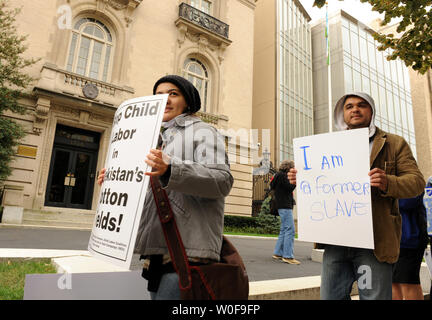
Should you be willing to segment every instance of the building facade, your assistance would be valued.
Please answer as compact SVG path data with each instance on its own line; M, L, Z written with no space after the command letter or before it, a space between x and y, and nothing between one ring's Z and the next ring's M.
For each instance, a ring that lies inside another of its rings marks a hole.
M19 0L10 1L10 5L22 8L17 25L19 34L28 35L26 56L41 59L27 71L36 81L27 91L31 96L20 101L29 110L25 116L6 114L24 126L27 134L18 148L11 175L5 183L6 188L19 197L24 211L23 223L36 223L46 219L54 213L59 213L67 218L76 213L91 224L96 209L100 189L96 182L97 173L103 168L109 142L114 112L119 104L129 98L151 95L154 81L167 74L182 75L191 80L201 93L202 107L199 116L219 129L252 128L252 93L254 0L192 0L176 1L102 0ZM231 166L235 182L232 191L226 202L226 214L251 215L252 178L250 165L233 161Z
M268 148L272 162L277 166L282 160L294 159L292 142L294 138L313 134L313 107L311 31L309 23L310 17L299 1L295 0L274 0L270 1L258 1L255 14L254 84L253 97L253 127L260 129L270 129L270 136L269 147L264 140L260 148Z
M409 144L415 156L417 155L416 141L409 72L401 60L387 61L387 53L377 50L378 43L374 40L372 35L375 31L343 11L339 11L329 16L330 34L331 87L332 103L331 108L333 108L339 98L348 92L357 91L365 92L372 96L376 105L375 124L385 131L403 136ZM328 75L325 32L326 21L319 21L312 27L314 84L314 114L315 134L329 132L328 83L327 79Z
M425 75L421 75L417 72L411 69L410 70L410 78L413 108L413 112L416 138L417 156L417 161L420 169L426 179L432 176L432 73L430 69Z
M409 73L411 88L411 93L413 108L413 115L416 139L417 159L419 167L426 179L432 176L432 73L429 69L423 76L409 67ZM381 20L378 19L372 22L371 26L381 33L389 34L390 33L397 35L397 28L398 24L394 24L385 26L380 26Z

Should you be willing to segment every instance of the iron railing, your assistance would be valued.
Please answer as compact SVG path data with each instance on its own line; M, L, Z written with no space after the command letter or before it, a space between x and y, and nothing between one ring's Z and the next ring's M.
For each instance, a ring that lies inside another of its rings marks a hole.
M270 189L270 183L273 176L276 172L276 171L271 164L269 168L266 169L267 173L261 174L253 174L253 191L252 212L252 216L257 216L260 211L262 203L267 196Z
M229 25L217 19L212 16L205 13L185 3L181 3L179 7L179 16L184 19L206 29L223 37L228 39L229 33Z

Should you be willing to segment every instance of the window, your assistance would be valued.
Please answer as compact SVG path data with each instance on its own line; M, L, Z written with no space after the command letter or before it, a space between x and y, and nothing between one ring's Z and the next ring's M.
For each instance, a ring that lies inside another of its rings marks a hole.
M91 18L83 18L76 23L72 31L72 36L67 64L67 70L85 76L99 80L107 81L109 75L111 54L112 55L113 42L111 34L108 28L98 20Z
M210 15L211 13L211 5L212 5L211 1L205 0L191 0L191 6Z
M362 91L362 85L361 74L357 71L354 68L353 73L353 86L354 91Z
M373 42L369 42L368 40L367 44L369 60L369 63L372 70L376 70L376 52L375 54L376 49Z
M199 91L201 100L202 110L204 112L209 112L209 108L208 104L209 98L209 75L207 69L203 63L198 60L194 58L189 58L185 60L183 72L184 77L188 79L191 83L193 83L197 90Z
M358 36L356 33L351 32L350 37L351 35L351 53L355 58L360 59L359 37Z
M352 71L351 67L345 64L344 66L345 88L346 91L352 91L353 89Z

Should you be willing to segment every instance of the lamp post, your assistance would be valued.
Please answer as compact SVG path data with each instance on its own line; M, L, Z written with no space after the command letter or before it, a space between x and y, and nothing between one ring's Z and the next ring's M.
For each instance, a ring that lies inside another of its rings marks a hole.
M266 171L264 175L264 182L267 184L269 180L269 175L271 164L270 159L270 155L271 153L266 148L263 152L263 155L262 166L265 170Z

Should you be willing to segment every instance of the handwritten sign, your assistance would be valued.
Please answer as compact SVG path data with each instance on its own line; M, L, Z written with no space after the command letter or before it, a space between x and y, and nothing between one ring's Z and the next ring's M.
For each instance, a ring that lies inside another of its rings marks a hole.
M370 185L369 170L369 151L368 128L310 136L294 139L294 152L297 175L298 234L300 240L321 243L363 248L374 248Z
M424 254L424 258L426 262L426 266L427 265L430 277L432 280L432 261L431 248L429 247L428 246L425 250Z
M431 235L432 237L432 188L425 188L425 191L423 199L427 214L427 231L430 237Z
M121 104L115 114L112 129L109 148L105 164L106 171L104 181L102 185L94 223L88 246L88 250L96 257L126 268L130 268L137 233L149 181L149 177L144 174L152 169L145 162L146 156L152 148L156 147L168 95L157 95L128 100Z

